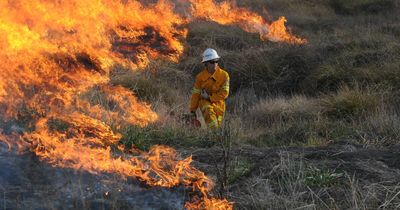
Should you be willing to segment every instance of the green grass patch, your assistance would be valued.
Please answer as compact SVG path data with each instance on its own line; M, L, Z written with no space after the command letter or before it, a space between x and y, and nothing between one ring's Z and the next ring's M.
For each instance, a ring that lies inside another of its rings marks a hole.
M326 170L315 168L317 167L308 167L305 172L304 182L307 186L315 188L319 188L336 186L344 184L343 183L344 173L336 172L335 170L329 169L324 169Z
M165 145L179 148L180 147L210 147L217 144L217 141L213 138L213 134L205 130L196 130L183 126L182 127L176 126L168 126L150 125L146 127L129 126L121 130L122 136L121 143L125 145L126 148L130 148L134 147L143 150L149 150L151 146L156 145Z
M255 146L262 147L292 146L314 147L327 145L328 143L343 140L355 140L360 138L360 133L366 132L364 131L362 122L358 122L353 121L349 122L345 120L324 118L317 120L298 120L278 123L266 128L262 131L258 131L256 135L242 137L244 142L248 143Z
M233 160L232 162L231 169L229 172L228 183L234 183L241 178L248 176L253 170L255 166L255 164L249 160L240 158L235 158L234 162Z

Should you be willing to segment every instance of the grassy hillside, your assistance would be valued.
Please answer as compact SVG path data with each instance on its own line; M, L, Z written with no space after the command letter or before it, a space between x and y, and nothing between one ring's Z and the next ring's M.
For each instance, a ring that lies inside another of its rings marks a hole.
M227 102L229 111L227 117L234 124L240 125L240 144L273 145L323 144L329 141L345 139L386 144L395 144L399 133L396 119L400 109L398 105L400 92L400 67L399 16L399 3L395 1L366 0L350 1L333 0L329 1L314 0L308 1L263 1L237 1L240 6L252 7L256 11L265 10L273 20L280 16L286 16L292 32L308 39L308 43L300 46L281 43L263 42L254 34L247 33L235 26L222 26L215 23L199 21L191 24L184 54L178 64L155 61L145 71L136 73L116 67L112 79L112 84L120 84L133 90L143 100L152 104L162 117L163 126L182 128L182 114L187 112L188 101L191 87L195 74L201 70L202 66L199 62L202 51L207 47L212 47L218 50L223 58L221 64L231 75L231 95Z
M123 143L145 149L155 144L166 144L184 151L201 150L205 148L221 148L221 138L230 142L223 149L231 148L235 151L245 148L259 148L261 154L276 153L277 167L268 167L255 176L257 168L249 155L244 157L239 154L230 159L229 181L223 191L242 209L285 208L359 208L364 209L376 208L393 198L385 207L390 209L398 197L391 193L399 191L396 183L383 186L370 184L391 179L371 179L359 176L353 170L337 172L335 165L325 166L307 161L304 157L292 157L279 152L284 147L297 148L295 154L301 154L301 148L324 148L339 144L355 145L384 151L387 146L398 145L400 140L400 15L400 2L393 0L240 0L237 5L248 7L275 20L280 16L285 16L293 33L308 39L308 43L302 46L260 41L258 35L248 33L235 26L223 26L212 22L198 21L190 24L185 51L178 64L155 60L145 71L135 72L116 66L111 79L112 84L120 84L134 91L140 99L151 104L160 116L160 121L146 128L130 127L121 128ZM215 48L222 57L221 66L231 74L231 94L227 102L228 111L224 128L217 134L204 129L196 130L185 124L185 115L188 111L188 102L194 75L201 70L200 55L206 47ZM246 183L255 186L255 191L238 187ZM367 202L370 194L376 195L376 201ZM216 169L207 171L219 177ZM213 165L210 159L202 161Z

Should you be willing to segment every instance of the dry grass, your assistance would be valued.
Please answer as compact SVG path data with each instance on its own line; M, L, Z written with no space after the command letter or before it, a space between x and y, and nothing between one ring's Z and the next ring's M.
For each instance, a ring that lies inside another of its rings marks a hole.
M222 57L221 66L231 74L231 95L227 102L228 108L226 119L229 123L229 134L234 147L239 148L249 145L265 148L298 147L320 147L336 142L356 142L364 147L383 148L399 144L400 136L400 32L400 1L390 0L242 0L237 3L263 14L264 5L272 21L279 16L286 16L292 32L308 39L308 44L301 46L260 41L257 34L249 34L235 26L222 26L215 23L200 21L190 24L185 51L179 63L171 63L157 60L152 62L147 68L135 71L116 65L111 73L110 82L115 85L121 85L133 91L140 100L150 103L160 117L159 121L144 128L129 125L118 129L123 135L121 142L129 148L133 146L145 150L156 144L165 144L182 150L214 147L218 145L215 133L205 129L194 129L185 123L185 115L188 111L188 99L195 74L203 68L199 56L206 47L216 48ZM332 182L331 175L337 172L333 169L320 169L308 163L306 159L295 157L286 152L280 152L279 162L270 169L255 164L250 160L234 159L232 164L235 168L224 187L239 187L229 195L239 209L375 209L379 208L392 209L400 208L400 184L386 181L371 183L345 171L340 183ZM32 110L21 108L17 124L29 130L32 119L42 116ZM79 196L86 189L77 180L71 187L71 194L77 197L76 208L90 208L88 202ZM95 87L84 96L110 110L114 109ZM109 202L109 208L118 208L119 197L113 197ZM0 192L5 198L8 191L0 187Z
M369 147L382 147L399 144L400 134L399 109L400 71L400 45L398 41L400 34L399 2L391 0L359 0L353 1L331 0L255 0L242 0L237 4L248 6L262 14L264 4L273 20L284 14L293 33L307 38L309 42L302 47L280 43L261 42L256 34L249 34L234 26L222 26L215 23L200 21L189 25L189 32L185 52L178 64L154 61L146 71L133 72L116 69L111 78L112 84L120 84L136 92L140 99L150 103L160 116L160 121L146 128L128 127L121 131L124 135L123 143L145 149L154 144L165 144L179 148L216 146L211 133L206 130L195 130L184 124L182 118L186 112L194 75L202 69L199 56L206 47L216 48L222 57L221 66L231 74L231 95L227 102L228 111L226 117L232 131L232 142L235 147L250 145L267 148L280 146L314 147L325 146L335 142L353 142ZM310 170L303 160L296 160L282 154L282 161L271 171L260 169L258 176L250 176L246 173L240 177L236 176L230 184L234 185L242 179L246 180L240 192L232 195L239 209L374 209L379 207L391 209L399 207L398 184L366 183L351 174L346 174L341 186L311 185L305 180ZM324 175L335 172L322 170L319 175ZM238 167L247 168L246 163L237 163ZM315 179L326 184L327 180Z
M400 117L397 113L392 110L381 108L377 113L367 117L367 120L363 123L362 127L364 132L360 132L358 133L361 143L366 145L375 146L383 146L394 145L399 143L400 135Z
M359 88L353 89L345 87L340 89L337 93L325 94L317 98L301 95L297 95L290 97L270 97L266 99L260 100L253 105L246 108L237 109L231 117L236 123L234 129L240 132L238 134L241 143L262 146L318 146L325 145L331 142L344 140L357 142L369 145L393 145L398 143L398 115L396 106L393 103L390 92L383 92L379 90L366 89L362 90ZM246 98L243 96L235 96L239 98Z
M254 105L252 108L250 108L248 117L253 120L257 123L262 125L271 125L277 122L286 122L291 120L316 118L321 111L321 109L316 99L310 99L304 96L300 95L289 98L277 97L279 98L270 98L262 100Z
M368 114L369 115L376 113L378 108L378 105L382 103L381 100L380 93L374 92L367 90L362 90L358 88L354 89L351 89L347 87L343 87L335 94L328 95L322 97L321 101L321 105L326 115L334 117L341 119L359 118Z
M244 182L242 182L239 190L231 194L232 198L237 201L237 208L242 209L374 209L381 208L394 209L399 207L400 201L400 186L394 183L386 182L370 184L365 184L350 174L336 172L332 170L320 170L310 173L310 170L314 170L306 160L295 156L289 152L281 152L279 155L280 161L275 164L271 170L260 169ZM307 181L311 178L319 183ZM327 182L331 183L328 185L322 185ZM332 183L332 177L336 177ZM315 187L317 183L320 187Z

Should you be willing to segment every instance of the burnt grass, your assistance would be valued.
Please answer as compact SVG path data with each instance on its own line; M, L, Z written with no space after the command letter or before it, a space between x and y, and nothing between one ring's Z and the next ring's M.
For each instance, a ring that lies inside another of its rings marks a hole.
M183 209L184 203L190 199L190 194L192 190L179 186L171 189L159 187L151 187L133 177L125 179L114 174L91 174L87 172L73 169L65 169L51 166L45 162L41 161L32 153L26 152L22 155L9 150L6 146L0 143L0 165L2 170L0 172L0 188L1 196L0 209L4 210L13 209Z

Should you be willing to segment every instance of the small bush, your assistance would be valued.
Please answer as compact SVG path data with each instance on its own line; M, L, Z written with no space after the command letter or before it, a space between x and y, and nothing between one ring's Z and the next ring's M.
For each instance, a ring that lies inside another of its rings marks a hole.
M248 160L244 159L239 159L237 156L233 162L232 160L232 168L229 172L228 183L232 184L233 183L242 178L247 176L254 170L255 166L255 164Z
M286 122L290 120L294 120L316 118L320 111L320 107L315 99L310 99L304 96L299 95L287 99L282 97L270 99L265 99L260 101L252 107L249 111L248 117L258 123L270 125L274 123Z
M319 188L324 187L330 187L343 184L344 173L339 173L334 170L326 169L328 170L322 170L314 167L310 167L305 170L305 183L307 186Z
M319 90L321 92L326 92L337 91L342 84L348 84L354 81L354 76L353 71L349 71L349 70L345 68L341 68L335 65L331 65L327 64L328 65L321 65L316 71L310 79L312 82L313 80L314 87L310 88L308 92L315 91L315 89Z
M382 146L386 146L395 145L399 143L400 137L400 117L396 111L386 107L374 115L368 117L366 121L359 126L360 131L358 133L358 138L361 143L367 145Z
M331 117L343 119L351 119L358 118L364 115L369 114L376 112L377 108L379 104L380 100L379 94L368 91L363 91L357 88L355 89L351 89L346 86L339 90L337 94L331 94L324 96L321 100L321 105L325 114Z

